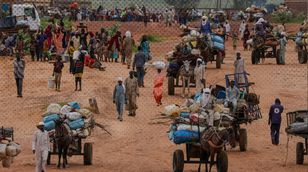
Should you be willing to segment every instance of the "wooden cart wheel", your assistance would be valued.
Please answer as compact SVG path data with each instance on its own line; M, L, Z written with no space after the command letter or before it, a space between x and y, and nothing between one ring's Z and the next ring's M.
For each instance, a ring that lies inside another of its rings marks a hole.
M52 153L48 152L47 163L47 165L50 165L51 163L51 154Z
M85 143L84 146L84 165L92 165L93 150L93 146L92 143Z
M216 69L220 69L221 68L222 58L222 53L220 52L218 52L216 56Z
M245 129L240 129L239 132L239 144L240 150L241 152L245 152L247 149L247 130Z
M296 146L296 164L303 164L304 160L304 144L302 142L298 142Z
M308 53L304 50L299 50L298 53L298 60L300 64L303 64L307 63L308 55Z
M176 150L173 155L173 172L183 172L184 168L184 154L182 150Z
M280 49L277 49L276 54L276 64L278 65L282 63L280 60Z
M227 172L228 170L228 159L227 152L225 151L221 151L221 152L217 154L217 162L216 166L217 168L217 172Z
M259 57L259 52L256 48L254 51L253 49L251 56L252 64L255 65L257 64L257 61Z
M174 78L171 76L169 76L168 79L168 95L174 95L174 91L175 93L174 88Z

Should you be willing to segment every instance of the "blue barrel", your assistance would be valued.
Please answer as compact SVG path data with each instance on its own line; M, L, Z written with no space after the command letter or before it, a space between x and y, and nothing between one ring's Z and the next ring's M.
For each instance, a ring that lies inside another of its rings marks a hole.
M80 109L80 104L77 102L71 102L67 104L69 105L74 109Z
M51 121L56 121L60 119L60 116L57 114L51 114L53 115L49 115L45 117L44 116L43 122L46 123L50 122Z
M69 126L71 130L75 130L83 127L85 123L84 120L85 119L77 119L79 120L72 121L68 123Z
M215 49L216 48L220 50L224 50L224 44L219 43L217 42L212 43L215 44L213 45Z
M50 131L54 129L55 129L55 121L50 121L46 123L45 122L44 128L45 130Z
M217 42L223 44L224 43L224 39L220 36L216 35L212 35L212 40L213 42Z

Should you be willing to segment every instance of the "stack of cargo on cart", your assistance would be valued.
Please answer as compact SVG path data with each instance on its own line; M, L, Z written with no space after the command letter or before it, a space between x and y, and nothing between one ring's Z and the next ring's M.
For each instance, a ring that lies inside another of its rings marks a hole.
M9 168L13 162L15 156L16 157L21 151L21 147L18 143L14 142L14 132L13 128L7 128L1 127L0 130L0 161L2 161L2 166L6 168Z

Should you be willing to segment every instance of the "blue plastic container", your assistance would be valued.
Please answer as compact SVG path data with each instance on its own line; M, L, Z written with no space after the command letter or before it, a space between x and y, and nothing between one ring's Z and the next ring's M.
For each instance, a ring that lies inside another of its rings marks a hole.
M47 123L51 121L56 121L60 119L60 116L57 114L54 114L44 117L43 122L46 123Z
M80 104L77 102L71 102L67 104L69 105L74 109L80 109Z
M224 44L218 42L214 42L213 44L214 48L216 48L220 50L224 50Z
M70 128L70 129L75 130L81 128L85 125L84 119L77 119L79 120L72 121L68 123L68 124Z
M212 35L212 41L215 42L223 44L224 43L224 39L220 36L216 35Z
M55 129L55 121L48 121L50 122L46 122L44 125L44 129L48 131L50 131L54 129Z
M189 118L190 114L189 112L181 112L180 115L180 117L185 118Z
M175 144L189 143L198 142L199 140L199 136L198 132L185 130L179 130L181 131L176 131L173 133L174 137L174 140L173 140Z

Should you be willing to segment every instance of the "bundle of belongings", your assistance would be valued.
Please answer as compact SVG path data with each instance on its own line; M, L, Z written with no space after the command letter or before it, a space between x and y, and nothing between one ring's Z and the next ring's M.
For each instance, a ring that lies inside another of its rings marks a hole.
M305 111L299 111L286 114L288 115L292 115L293 116L289 119L294 119L290 125L286 128L286 132L289 134L308 134L308 110L303 110Z
M0 161L2 161L2 166L8 169L13 162L14 157L16 157L19 153L20 155L21 150L21 146L18 144L12 141L10 141L4 140L0 142Z
M65 125L68 130L73 137L85 138L89 136L94 126L94 121L92 112L90 110L81 108L79 103L77 102L71 102L61 107L59 104L50 104L47 109L46 113L43 116L43 121L45 124L45 130L47 130L52 136L55 132L55 129L56 121L60 119L65 119Z

